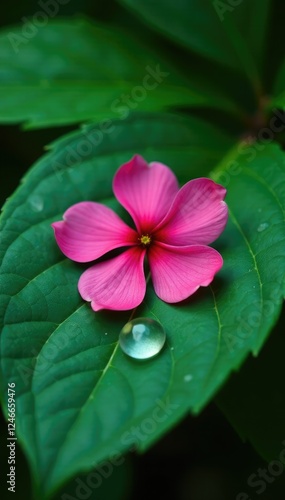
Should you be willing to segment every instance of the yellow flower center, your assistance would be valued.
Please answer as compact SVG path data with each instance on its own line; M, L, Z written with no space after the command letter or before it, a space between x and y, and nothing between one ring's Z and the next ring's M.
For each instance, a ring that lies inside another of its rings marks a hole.
M146 235L142 235L139 239L142 245L147 246L151 243L151 238L147 233Z

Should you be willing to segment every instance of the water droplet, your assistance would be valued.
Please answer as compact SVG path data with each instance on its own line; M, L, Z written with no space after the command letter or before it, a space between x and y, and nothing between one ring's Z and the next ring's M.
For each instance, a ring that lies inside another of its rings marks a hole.
M262 232L263 231L269 227L269 224L267 222L263 222L265 223L261 223L258 227L257 230L258 232Z
M194 377L190 374L188 374L184 376L184 381L186 382L190 382L193 378Z
M137 318L126 323L119 335L119 344L124 353L133 358L138 359L147 359L153 357L161 351L166 339L165 331L160 323L150 318Z
M33 211L38 212L42 211L44 206L44 202L41 196L37 195L34 195L30 197L29 202L31 207Z

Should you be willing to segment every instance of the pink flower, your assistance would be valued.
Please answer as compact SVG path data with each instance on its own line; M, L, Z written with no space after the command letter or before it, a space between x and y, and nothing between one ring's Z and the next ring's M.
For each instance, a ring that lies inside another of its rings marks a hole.
M147 163L141 156L136 155L127 163L122 165L116 173L113 182L113 190L117 199L130 214L134 222L136 229L129 228L113 210L99 203L86 201L73 205L64 213L63 220L52 224L57 242L62 252L69 258L77 262L90 262L115 249L126 247L118 256L96 263L83 273L79 280L78 289L83 299L90 301L93 309L129 310L135 308L143 301L146 290L146 282L144 272L144 261L147 256L154 289L158 297L167 303L175 303L187 298L201 286L208 286L223 264L222 256L214 249L208 246L212 242L221 234L226 225L228 212L224 200L226 189L207 178L193 179L179 189L176 177L168 167L158 162Z

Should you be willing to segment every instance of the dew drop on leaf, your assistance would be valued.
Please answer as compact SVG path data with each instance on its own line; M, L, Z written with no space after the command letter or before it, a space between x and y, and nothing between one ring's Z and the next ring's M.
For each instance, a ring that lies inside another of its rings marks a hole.
M260 232L261 232L268 228L269 226L269 224L265 222L263 223L261 223L258 227L257 231Z
M124 353L135 359L147 359L156 355L161 351L166 339L165 331L160 323L150 318L137 318L126 323L119 335L119 344Z
M36 212L40 212L43 210L44 206L44 202L42 197L38 195L32 195L29 200L29 203L32 210Z

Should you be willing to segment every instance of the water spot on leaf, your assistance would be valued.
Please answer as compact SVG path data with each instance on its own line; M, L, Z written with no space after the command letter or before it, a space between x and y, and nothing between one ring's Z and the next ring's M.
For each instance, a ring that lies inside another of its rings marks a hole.
M262 232L263 231L269 227L269 224L267 222L263 222L265 223L261 223L258 227L257 230L258 232Z
M30 205L33 211L38 212L42 211L44 207L44 201L42 197L38 195L34 195L30 197L29 202Z

